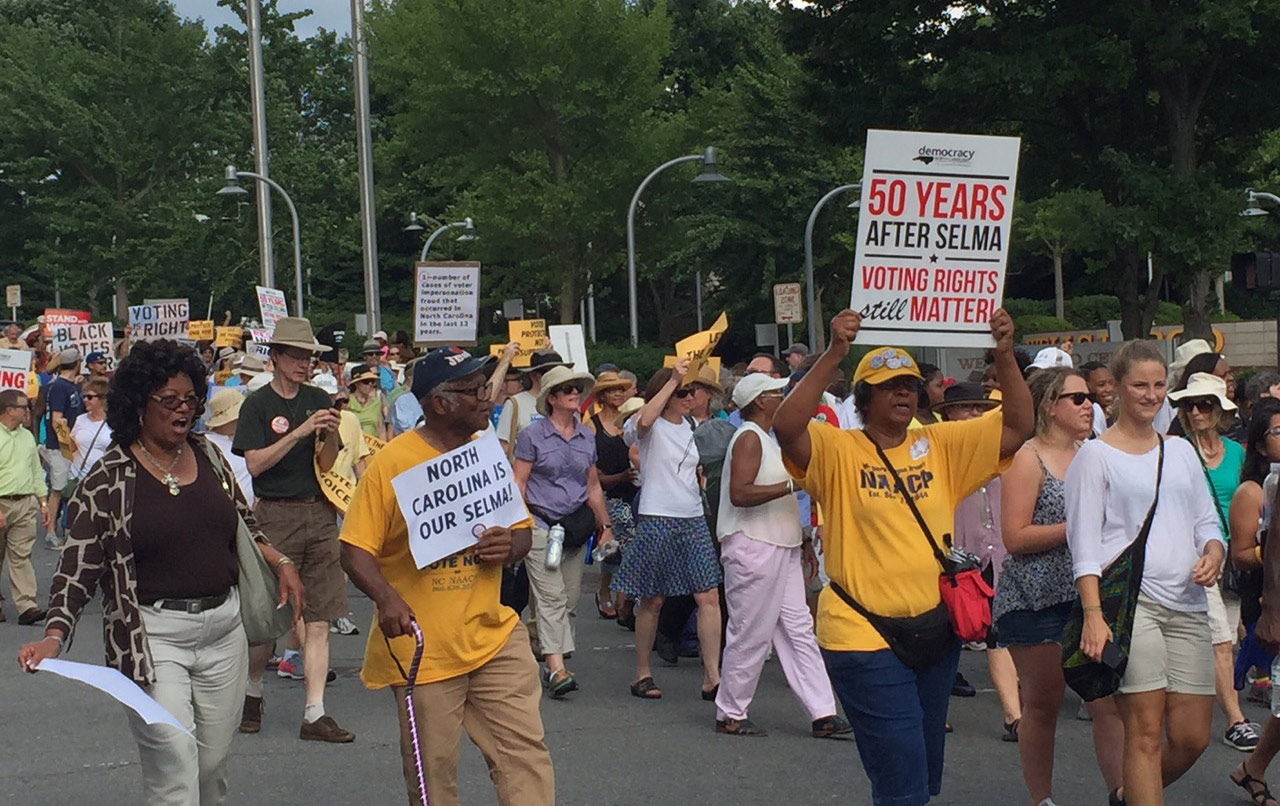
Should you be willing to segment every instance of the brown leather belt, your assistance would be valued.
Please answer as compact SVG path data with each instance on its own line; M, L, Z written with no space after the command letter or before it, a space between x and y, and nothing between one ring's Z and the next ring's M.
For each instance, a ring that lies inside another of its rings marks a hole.
M0 499L7 500L23 500L34 496L34 493L28 493L26 494L0 494Z

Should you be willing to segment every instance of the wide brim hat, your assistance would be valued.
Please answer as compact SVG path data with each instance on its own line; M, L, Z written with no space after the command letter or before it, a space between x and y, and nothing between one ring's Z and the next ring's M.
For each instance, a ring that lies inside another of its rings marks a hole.
M1202 354L1212 352L1212 346L1204 339L1191 339L1176 348L1174 352L1174 358L1168 369L1167 379L1170 385L1174 385L1179 381L1186 366L1195 357Z
M543 375L541 388L536 399L536 410L544 416L550 416L549 406L547 404L547 397L556 387L573 382L581 383L583 390L583 397L591 392L596 382L594 377L588 373L575 371L568 366L554 366Z
M894 347L877 347L865 355L859 363L853 375L853 383L864 382L874 385L884 383L896 377L907 376L923 380L917 363L913 357L904 350Z
M595 377L594 391L597 396L614 389L625 389L631 386L632 382L622 377L616 371L604 371Z
M520 372L525 374L533 372L546 372L555 367L572 368L572 364L565 362L562 357L557 351L549 349L538 349L532 354L529 366L520 368Z
M623 428L625 423L633 414L641 409L645 405L645 401L641 398L637 397L632 397L622 403L615 419L615 424L619 429Z
M1187 399L1206 398L1210 397L1215 398L1223 411L1230 412L1238 410L1236 404L1227 398L1227 388L1224 379L1210 373L1199 372L1191 375L1185 388L1181 390L1168 393L1167 397L1172 401L1177 402Z
M954 384L946 389L944 393L944 401L933 406L932 409L935 413L944 410L947 406L966 405L981 405L989 409L993 409L1001 405L1001 401L993 399L987 396L982 386L976 383L962 382Z
M305 350L314 353L322 353L331 349L328 345L319 344L314 337L310 321L301 317L284 317L277 322L268 344L272 346L292 347Z
M348 389L352 389L357 384L362 381L369 380L376 382L380 382L380 374L378 370L374 368L366 366L356 367L346 385Z
M709 387L718 393L723 393L724 390L715 371L709 363L704 363L700 368L695 378L692 383Z
M210 416L206 426L211 428L218 427L236 421L245 398L243 394L234 389L221 389L211 397L209 406Z

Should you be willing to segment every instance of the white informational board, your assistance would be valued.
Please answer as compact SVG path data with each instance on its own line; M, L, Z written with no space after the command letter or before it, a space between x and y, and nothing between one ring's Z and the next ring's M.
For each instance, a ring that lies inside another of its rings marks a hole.
M189 301L183 299L149 301L141 305L129 306L129 320L132 341L147 341L165 338L187 341L187 324L189 320Z
M414 315L414 339L415 343L471 345L476 342L479 300L480 266L479 262L418 262L415 272Z
M59 325L49 327L51 348L55 352L71 347L76 347L84 360L91 352L101 352L105 357L108 371L114 370L116 361L114 351L114 328L112 322L93 322ZM89 369L82 366L82 370L87 374Z
M8 390L12 389L25 392L27 388L33 352L25 350L0 349L0 390Z
M989 318L1002 305L1020 146L1020 138L921 132L868 130L850 308L864 315L858 344L957 347L993 347Z
M412 555L419 570L475 544L482 533L489 527L508 527L526 519L528 515L505 452L491 429L467 444L404 471L391 480L398 506L406 522Z
M581 324L551 325L549 329L549 338L553 349L560 354L561 358L567 363L571 363L575 372L591 373L585 345L585 335Z
M260 286L255 286L258 300L263 328L270 332L274 330L276 323L289 315L285 296L281 290Z

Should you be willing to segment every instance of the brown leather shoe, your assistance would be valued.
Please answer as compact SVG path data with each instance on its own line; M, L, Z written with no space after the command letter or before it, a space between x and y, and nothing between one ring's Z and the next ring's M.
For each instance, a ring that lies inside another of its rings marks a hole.
M351 743L356 738L354 733L341 728L332 717L325 715L313 722L303 722L300 731L300 739L336 743Z
M45 620L47 614L46 610L36 607L32 607L21 613L18 618L18 623L23 626L29 626L41 623Z
M260 732L264 707L264 699L260 697L254 697L246 694L242 714L242 718L239 728L239 732L244 733L255 734Z

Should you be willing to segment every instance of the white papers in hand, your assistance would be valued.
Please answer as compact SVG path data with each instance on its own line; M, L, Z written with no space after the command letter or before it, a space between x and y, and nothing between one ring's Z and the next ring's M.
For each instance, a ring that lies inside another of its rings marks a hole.
M116 670L108 667L49 658L42 661L36 668L40 671L49 672L62 677L87 684L109 695L133 711L148 724L167 724L189 735L193 735L172 714L143 691L139 686Z

